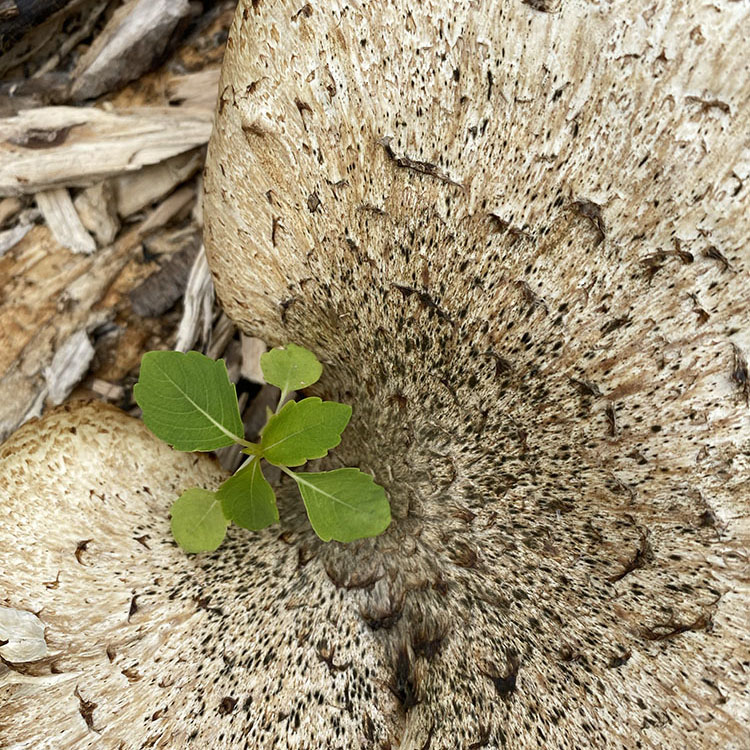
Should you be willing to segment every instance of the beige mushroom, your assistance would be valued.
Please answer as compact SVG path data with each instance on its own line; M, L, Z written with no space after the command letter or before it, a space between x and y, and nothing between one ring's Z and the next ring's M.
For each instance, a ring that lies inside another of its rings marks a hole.
M184 486L221 481L208 459L179 455L160 445L132 420L91 406L24 427L6 445L0 479L9 520L0 531L1 605L34 612L45 625L50 656L11 671L26 676L0 708L0 736L10 747L491 748L746 748L750 743L750 527L749 250L750 103L747 64L750 16L745 3L645 2L597 6L576 2L276 3L241 0L230 38L206 177L206 246L222 303L248 334L313 348L327 367L312 393L352 403L355 419L331 460L371 470L388 491L395 521L383 536L349 545L318 543L297 503L282 497L281 526L256 534L235 530L217 553L185 557L168 536L167 508Z

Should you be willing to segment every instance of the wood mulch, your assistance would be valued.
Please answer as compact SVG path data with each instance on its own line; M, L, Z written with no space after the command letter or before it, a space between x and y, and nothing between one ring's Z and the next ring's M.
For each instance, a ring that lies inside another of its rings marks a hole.
M236 2L227 0L0 0L0 442L25 421L69 399L98 398L138 415L132 394L142 354L155 348L198 349L214 357L224 357L241 398L250 433L274 395L259 375L258 360L264 344L240 334L218 307L202 246L201 174L212 123L224 47ZM227 468L234 468L240 456L226 449L221 457Z

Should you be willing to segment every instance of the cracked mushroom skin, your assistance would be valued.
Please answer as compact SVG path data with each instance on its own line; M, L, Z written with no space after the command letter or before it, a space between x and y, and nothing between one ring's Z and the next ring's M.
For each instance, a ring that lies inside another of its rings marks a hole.
M747 55L750 20L745 3L633 3L592 6L577 2L279 3L242 1L229 39L206 175L206 245L221 301L242 328L275 344L292 341L315 351L327 367L311 393L353 404L353 421L326 467L361 466L387 488L395 520L382 536L348 545L319 543L286 485L280 491L281 525L255 534L235 529L216 553L186 557L168 535L168 503L186 484L213 487L223 478L208 460L175 454L132 419L88 406L23 428L5 445L0 486L11 523L0 528L1 604L34 612L45 625L49 657L5 671L0 736L10 747L445 748L746 748L750 743L749 539L750 415L748 255L750 151Z

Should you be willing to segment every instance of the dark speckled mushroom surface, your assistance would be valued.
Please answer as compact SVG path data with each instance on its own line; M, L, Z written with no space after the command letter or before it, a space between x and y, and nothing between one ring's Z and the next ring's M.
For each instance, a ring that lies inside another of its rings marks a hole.
M205 241L221 301L244 329L275 344L291 341L314 350L327 367L311 394L353 404L353 423L325 467L360 466L387 487L395 520L383 536L348 546L317 543L298 504L281 500L281 527L254 535L239 531L215 554L186 558L169 540L166 509L180 482L182 458L166 449L149 497L134 488L133 468L114 485L129 510L92 515L97 527L63 534L72 571L77 541L94 538L79 556L94 555L111 611L80 583L47 590L13 526L0 532L0 575L10 578L8 605L40 612L62 654L54 673L17 680L0 718L0 738L45 738L51 727L74 726L79 747L376 748L634 748L743 750L750 746L750 328L750 266L749 7L738 2L489 2L294 3L242 0L230 37L205 178ZM61 485L72 470L111 484L105 461L45 447L44 457ZM69 506L49 489L61 509L38 543L56 551ZM50 515L25 499L11 501L22 528ZM132 421L122 430L151 454L156 444ZM20 446L0 479L19 474ZM150 551L129 538L148 534Z

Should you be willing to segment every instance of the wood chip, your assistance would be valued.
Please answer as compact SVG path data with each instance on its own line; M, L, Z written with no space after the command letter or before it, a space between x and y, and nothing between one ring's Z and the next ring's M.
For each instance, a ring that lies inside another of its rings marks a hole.
M212 329L210 333L210 338L208 344L205 348L205 352L208 357L212 359L217 359L224 353L232 340L237 329L233 321L222 312ZM234 380L236 381L239 377L240 370L241 352L238 347L235 358L236 371Z
M56 352L49 367L45 368L44 375L47 382L48 398L52 405L57 405L62 403L84 376L94 355L95 351L85 330L79 330L67 339Z
M16 245L26 236L33 226L32 224L19 224L12 228L1 232L0 233L0 257L2 257L5 253Z
M175 350L185 352L192 349L200 335L204 341L208 340L211 328L214 296L213 282L204 249L201 247L191 270L184 298L184 311L178 330Z
M192 186L187 185L178 190L157 206L152 213L143 223L140 228L141 235L144 235L156 229L165 225L187 207L191 205L195 198L196 192Z
M105 399L112 402L119 402L124 396L124 388L121 386L99 378L95 378L90 382L90 387L93 392Z
M144 255L148 258L157 258L174 254L188 247L193 248L199 248L201 244L201 233L196 225L192 221L189 225L176 228L167 228L149 235L144 241Z
M19 15L19 10L16 3L16 0L0 0L0 21L5 22Z
M265 342L261 339L241 334L242 356L241 376L250 381L262 385L266 383L260 366L260 358L267 348Z
M183 295L195 259L201 247L197 243L183 249L170 257L160 270L150 276L130 293L130 298L133 310L137 315L148 317L158 316L170 309Z
M100 246L110 245L115 239L120 228L120 223L117 213L116 202L113 188L110 181L102 181L80 193L74 201L74 205L84 227L93 234Z
M137 78L152 67L153 63L163 54L170 37L179 22L190 14L190 0L131 0L118 8L89 49L82 57L73 74L72 97L76 102L96 97Z
M204 160L204 149L196 149L167 160L160 164L143 168L135 172L119 176L113 181L117 210L121 217L126 218L168 195L179 185L191 177L202 167Z
M0 227L7 223L16 216L23 206L22 202L17 197L10 197L0 200Z
M45 221L59 243L77 253L89 254L96 250L96 243L83 225L74 205L68 190L63 187L37 193L35 199Z
M172 78L167 85L167 94L170 104L204 108L214 110L218 96L218 89L221 67L213 67L198 72Z
M105 111L94 107L82 108L60 106L26 110L13 117L0 119L0 196L31 194L61 186L87 187L105 178L136 171L144 166L158 163L207 143L211 131L213 111L202 109L143 107L133 111Z

